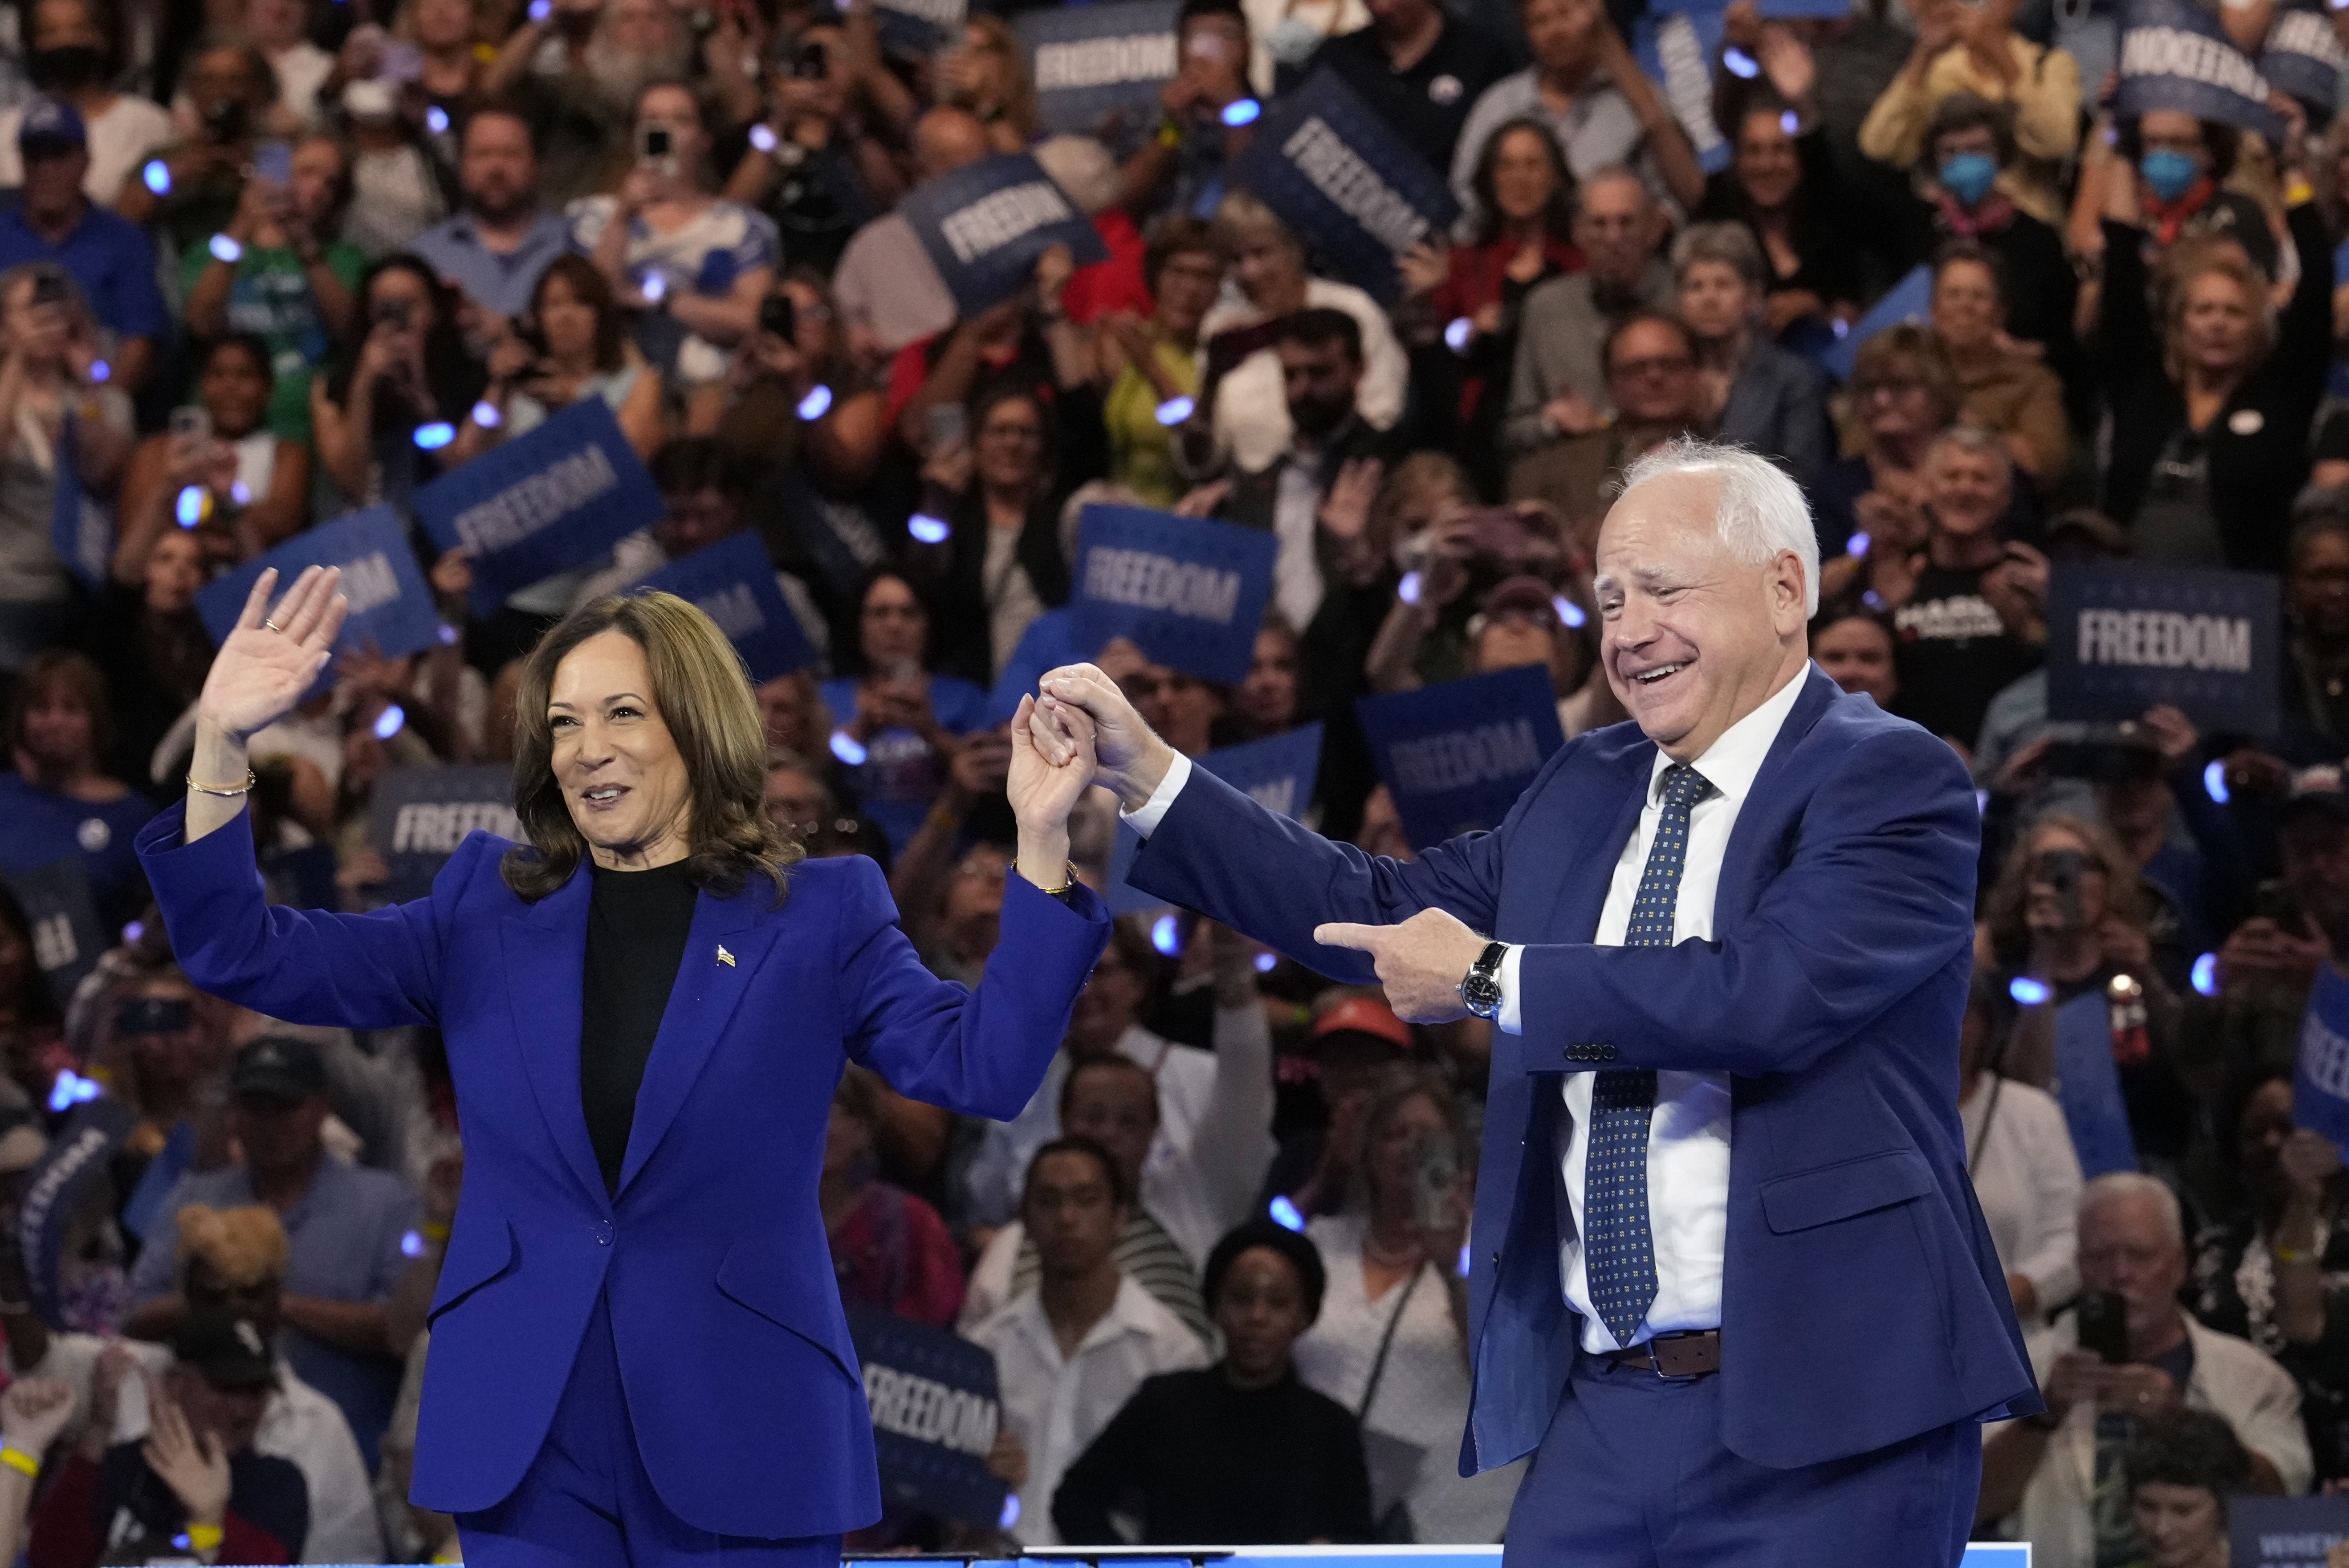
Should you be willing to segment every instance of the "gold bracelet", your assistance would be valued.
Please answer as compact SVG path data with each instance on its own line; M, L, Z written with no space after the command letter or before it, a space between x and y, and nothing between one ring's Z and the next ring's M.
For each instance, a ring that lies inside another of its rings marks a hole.
M186 779L187 788L198 793L222 798L238 798L249 794L258 782L255 773L249 766L243 784L232 788L212 786L197 782L191 773Z
M1072 859L1065 867L1066 880L1059 886L1047 888L1039 886L1039 890L1048 895L1057 897L1065 894L1077 885L1080 879ZM1025 880L1026 873L1020 870L1019 874ZM1015 862L1015 870L1019 869Z
M191 1522L186 1532L190 1545L197 1552L209 1552L219 1549L224 1541L224 1529L222 1525Z
M0 1449L0 1464L18 1471L29 1478L37 1479L41 1466L38 1458L12 1446Z

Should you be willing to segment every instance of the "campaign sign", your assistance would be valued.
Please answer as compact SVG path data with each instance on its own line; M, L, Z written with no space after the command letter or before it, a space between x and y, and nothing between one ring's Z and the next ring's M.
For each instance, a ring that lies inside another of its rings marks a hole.
M30 934L34 959L60 1012L71 1002L76 987L95 967L101 954L115 944L98 917L84 859L75 852L49 863L5 875L5 881L21 908Z
M502 765L421 765L389 769L377 784L370 808L369 841L389 867L389 880L375 893L393 902L425 897L446 860L471 832L479 830L518 842L524 836L512 805L512 770Z
M903 197L898 209L924 244L964 317L975 317L1017 293L1030 280L1038 258L1053 244L1067 244L1078 267L1107 260L1107 248L1089 220L1030 155L998 154L931 179Z
M2349 1494L2319 1494L2297 1497L2269 1497L2238 1493L2226 1500L2231 1568L2326 1568L2331 1547L2349 1537Z
M1702 169L1713 173L1728 164L1733 150L1712 117L1713 70L1725 30L1722 0L1685 0L1667 6L1646 9L1633 26L1630 44L1642 70L1660 86L1669 107L1687 136ZM1764 0L1764 16L1821 15L1800 7L1826 0Z
M1417 691L1360 699L1355 705L1379 774L1393 796L1405 837L1417 851L1459 835L1495 827L1549 757L1565 744L1547 669L1526 666L1438 683Z
M2294 1071L2294 1122L2318 1132L2338 1144L2349 1147L2349 981L2329 966L2320 966L2298 1038Z
M1212 682L1238 683L1252 665L1255 640L1269 600L1278 541L1272 533L1138 507L1089 504L1082 509L1071 602L1073 640L1081 647L1097 650L1116 637L1132 639L1150 659Z
M685 599L705 612L723 630L742 659L754 685L813 664L818 657L778 587L774 569L757 534L743 531L654 571L639 580L636 587L661 590Z
M73 577L90 593L101 592L108 580L118 533L111 512L90 496L78 481L77 417L67 413L55 451L55 496L52 514L51 545Z
M2059 1007L2054 1017L2054 1089L2085 1177L2090 1179L2114 1171L2138 1169L2138 1162L2112 1049L2110 1009L2104 992L2098 988Z
M63 1125L53 1133L48 1151L26 1174L15 1218L16 1238L31 1300L36 1314L55 1331L65 1331L63 1267L67 1239L85 1203L106 1201L109 1158L139 1121L129 1106L108 1095L76 1105Z
M876 1312L849 1310L847 1316L868 1403L885 1502L902 1510L947 1515L990 1529L999 1523L1007 1488L988 1471L986 1461L1001 1422L997 1371L991 1353L957 1336L907 1319Z
M2263 736L2278 728L2281 595L2276 576L2200 567L2186 570L2064 564L2054 568L2048 597L2047 675L2049 717L2059 722L2136 719L2156 704L2174 704L2208 731Z
M493 449L440 477L415 493L413 511L442 551L463 546L472 553L472 606L477 614L491 614L513 592L592 559L626 535L658 522L665 509L657 487L601 397L583 398L527 433Z
M1160 88L1178 72L1176 0L1119 0L1110 3L1023 10L1013 22L1026 54L1044 124L1059 133L1097 136L1131 142L1134 131L1154 128L1161 115Z
M2285 121L2268 103L2269 85L2257 66L2230 41L2214 10L2207 12L2191 0L2122 0L2117 9L2120 41L2117 89L2113 107L2116 119L2128 119L2154 110L2179 111L2256 131L2272 146L2281 144Z
M901 57L920 60L958 41L967 16L968 0L874 0L875 19L885 48Z
M2259 73L2275 87L2329 119L2335 104L2345 55L2331 21L2320 5L2296 5L2276 10L2258 63Z
M1905 323L1926 321L1930 317L1931 268L1921 264L1905 275L1819 358L1820 366L1839 382L1849 381L1859 347L1877 333Z
M1432 236L1441 240L1459 213L1445 178L1395 130L1368 108L1334 70L1325 68L1266 108L1253 139L1230 169L1231 181L1257 195L1324 258L1337 275L1382 301L1392 298L1397 287L1396 259Z
M1063 665L1093 659L1100 647L1081 647L1074 637L1072 612L1066 607L1046 611L1030 623L999 673L982 712L981 724L992 728L1009 722L1016 714L1021 697L1035 694L1043 675Z
M264 569L276 568L280 594L311 566L341 568L339 591L347 598L348 611L336 644L337 650L373 648L384 657L396 658L438 646L440 623L429 587L409 544L408 530L389 507L378 506L346 515L297 535L201 589L195 600L200 618L216 644L223 642L234 627L256 580ZM321 688L333 680L332 662L319 675Z

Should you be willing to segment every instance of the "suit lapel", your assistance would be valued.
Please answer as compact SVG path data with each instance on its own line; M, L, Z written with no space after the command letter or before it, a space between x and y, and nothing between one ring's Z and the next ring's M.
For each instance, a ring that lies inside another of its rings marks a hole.
M1714 930L1717 937L1751 914L1766 880L1775 868L1766 854L1776 841L1782 813L1759 807L1762 802L1785 799L1775 787L1796 750L1839 693L1832 680L1814 666L1806 666L1804 689L1788 712L1746 796L1726 846L1716 888Z
M591 880L583 866L561 889L502 922L502 941L510 1006L524 1066L549 1132L566 1163L597 1206L609 1207L604 1180L587 1132L582 1100L580 1047L585 942Z
M776 935L776 923L759 919L774 892L764 877L756 877L740 894L720 899L705 891L698 895L683 957L641 1083L617 1189L623 1196L671 1126ZM719 957L721 947L731 963Z
M1608 765L1619 782L1620 795L1613 811L1584 817L1585 832L1564 846L1563 870L1549 914L1537 931L1513 940L1587 944L1594 940L1617 863L1635 829L1645 799L1655 751L1652 743L1640 740Z

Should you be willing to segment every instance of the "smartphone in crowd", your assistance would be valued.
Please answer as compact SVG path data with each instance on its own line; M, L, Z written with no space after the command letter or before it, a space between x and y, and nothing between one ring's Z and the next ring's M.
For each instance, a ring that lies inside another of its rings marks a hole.
M796 319L794 303L788 294L775 292L769 295L761 302L759 317L759 329L789 343L795 343Z
M281 140L260 143L254 150L253 172L256 178L282 186L290 184L292 149L291 144Z
M2095 1354L2107 1365L2125 1365L2131 1359L2128 1340L2126 1300L2116 1292L2085 1293L2077 1302L2077 1336L2080 1346Z
M656 124L645 127L641 132L639 151L641 160L647 162L664 162L674 156L674 136L669 127Z
M968 432L968 417L965 406L957 402L941 402L933 405L928 410L926 428L930 451L935 452L950 442L967 441Z
M1457 1225L1460 1218L1456 1199L1460 1170L1457 1145L1447 1132L1423 1137L1414 1145L1412 1189L1414 1223L1423 1230L1444 1231Z
M829 57L827 46L820 39L802 42L795 50L791 73L796 78L803 80L823 80L829 76Z

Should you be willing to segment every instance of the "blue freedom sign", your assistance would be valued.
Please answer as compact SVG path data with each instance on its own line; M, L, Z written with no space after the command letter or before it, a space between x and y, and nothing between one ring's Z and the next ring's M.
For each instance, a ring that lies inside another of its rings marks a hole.
M2349 1147L2349 981L2329 966L2320 966L2296 1045L2294 1075L2294 1120L2298 1126L2308 1127L2345 1147Z
M1092 659L1100 650L1098 647L1081 647L1075 638L1072 611L1066 607L1046 611L1031 622L1006 662L990 691L980 722L990 728L1010 722L1023 696L1034 694L1043 675L1059 666Z
M2297 1497L2271 1497L2238 1494L2227 1498L2226 1510L2231 1568L2327 1568L2331 1549L2349 1536L2349 1493L2321 1493Z
M2054 1093L2062 1109L2085 1176L2090 1179L2114 1171L2137 1169L2138 1163L2112 1047L2110 1007L2101 988L2074 999L2058 1009L2054 1020Z
M53 1134L47 1152L26 1175L22 1196L15 1213L16 1237L34 1311L54 1331L65 1331L63 1263L67 1240L85 1207L108 1201L109 1160L139 1122L129 1106L109 1095L76 1106L62 1127Z
M1849 381L1859 346L1878 333L1901 324L1928 320L1930 312L1931 270L1921 264L1906 275L1844 335L1837 339L1820 357L1820 366L1839 381Z
M1446 179L1427 161L1426 155L1366 106L1334 70L1324 68L1266 108L1253 140L1230 168L1231 180L1258 196L1325 259L1333 272L1381 301L1392 298L1397 287L1396 259L1430 237L1442 238L1459 213Z
M1194 759L1193 765L1207 771L1275 813L1297 820L1314 798L1324 727L1317 722L1266 739L1217 749ZM1107 901L1115 914L1126 914L1167 908L1167 900L1133 887L1129 876L1142 841L1131 826L1121 819L1113 850Z
M89 495L80 483L78 459L77 416L67 413L55 451L55 495L51 522L53 547L72 576L87 590L94 594L102 590L108 581L117 538L116 520L110 511Z
M398 767L388 771L378 783L371 800L368 839L388 867L389 880L374 893L388 901L405 901L424 897L447 859L470 834L478 830L519 842L524 837L512 805L512 774L510 767L487 765Z
M968 15L968 0L874 0L874 15L883 43L889 51L905 58L922 60L957 42Z
M990 1352L954 1334L904 1318L876 1312L850 1310L847 1316L868 1403L885 1502L904 1511L943 1514L992 1530L1000 1521L1007 1488L988 1470L987 1459L1001 1423L997 1368Z
M68 854L55 861L5 875L5 881L22 909L29 933L34 959L60 1012L68 1006L79 983L95 967L101 954L115 944L98 920L84 860L79 854Z
M2128 119L2154 110L2179 111L2258 132L2272 146L2281 143L2285 121L2268 103L2269 85L2257 66L2230 41L2214 10L2206 11L2192 0L2122 0L2117 11L2120 43L2117 88L2113 107L2116 119Z
M1076 645L1097 651L1115 637L1132 639L1150 659L1211 681L1234 684L1245 679L1253 660L1254 643L1269 599L1278 541L1269 532L1137 507L1089 504L1081 514L1071 629Z
M2047 680L2049 717L2059 722L2135 719L2155 705L2174 704L2207 731L2264 736L2277 729L2281 639L2280 580L2271 575L2202 568L2185 570L2065 564L2054 568L2048 597Z
M1733 151L1712 115L1713 70L1725 30L1722 0L1680 0L1673 4L1648 8L1633 26L1630 41L1636 60L1653 81L1661 85L1669 108L1687 136L1702 169L1711 173L1726 166ZM1800 7L1827 0L1764 0L1764 16L1827 14Z
M450 471L415 493L414 513L442 551L461 546L472 552L472 607L479 615L493 612L512 593L595 557L623 537L660 520L664 506L657 487L602 399L588 396L532 431Z
M2273 86L2329 119L2335 108L2345 55L2332 22L2321 5L2296 4L2277 9L2257 65L2260 74Z
M202 588L195 598L199 615L216 645L226 639L263 570L276 568L280 592L311 566L340 567L348 612L336 644L338 650L374 649L386 658L398 658L439 645L440 623L429 586L409 543L408 529L388 507L379 506L351 514L297 535ZM334 679L331 661L320 676L321 687Z
M1417 691L1357 700L1357 711L1380 776L1392 792L1405 836L1416 850L1460 835L1496 826L1564 739L1547 669L1526 666L1438 683Z
M1056 132L1094 136L1126 145L1161 118L1160 88L1177 74L1176 0L1117 0L1113 3L1027 9L1013 21L1026 55L1044 124Z
M753 684L803 669L818 658L781 593L762 544L756 533L743 531L649 573L635 586L668 592L700 607L723 630L742 659Z
M1092 223L1035 160L1027 154L998 154L938 176L916 188L900 202L898 210L919 237L965 318L978 315L1018 292L1030 280L1038 258L1053 244L1068 244L1077 266L1105 261L1108 250Z

